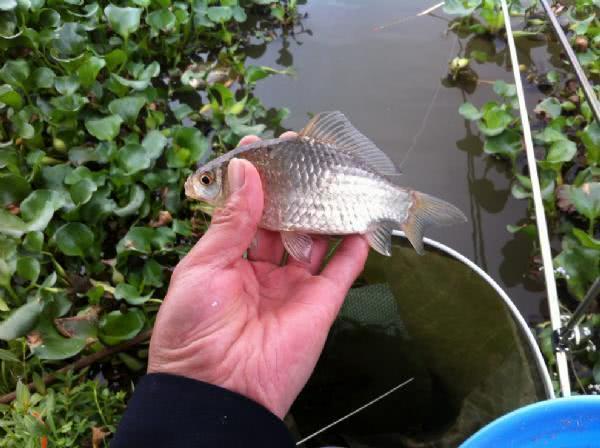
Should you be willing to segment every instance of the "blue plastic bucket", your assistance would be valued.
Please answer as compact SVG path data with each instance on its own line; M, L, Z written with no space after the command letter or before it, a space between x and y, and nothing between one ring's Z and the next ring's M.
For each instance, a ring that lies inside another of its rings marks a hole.
M567 398L549 400L529 405L508 414L494 421L480 430L463 443L459 448L477 448L496 447L509 448L513 447L526 448L595 448L600 447L600 396L579 396Z

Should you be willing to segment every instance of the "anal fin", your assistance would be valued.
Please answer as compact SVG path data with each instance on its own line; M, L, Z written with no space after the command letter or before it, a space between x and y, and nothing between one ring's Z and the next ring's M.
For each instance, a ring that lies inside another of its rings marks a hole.
M312 239L309 235L301 233L282 231L281 236L282 242L286 250L290 256L299 261L305 263L310 263L312 250Z
M379 253L386 256L391 256L392 252L392 243L391 234L395 224L391 221L381 221L370 231L366 235L367 241L372 248Z

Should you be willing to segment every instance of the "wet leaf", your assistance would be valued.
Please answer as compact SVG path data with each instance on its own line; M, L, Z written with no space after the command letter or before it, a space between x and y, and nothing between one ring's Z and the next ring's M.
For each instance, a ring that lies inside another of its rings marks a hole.
M599 265L600 255L600 251L576 246L565 249L554 259L554 264L557 269L558 274L566 279L569 290L578 298L582 299L594 280L600 275L600 269Z
M580 229L574 227L572 230L573 235L575 236L584 247L599 250L600 252L600 240L594 238L584 231Z
M478 127L483 134L489 137L501 134L509 125L513 119L512 115L499 107L495 106L484 111L482 119L478 123Z
M82 223L74 222L65 224L58 229L53 237L59 250L66 255L73 256L83 257L90 253L90 249L94 241L94 235L88 226Z
M153 259L148 259L144 265L143 271L144 283L149 286L161 287L163 284L163 269L161 265L157 261Z
M121 124L123 120L119 115L112 115L103 118L87 120L85 126L89 133L100 140L107 141L113 140L119 133Z
M73 184L69 189L71 197L73 201L77 205L81 205L87 203L91 198L93 194L98 188L95 182L88 178L84 178Z
M0 209L0 233L10 236L15 237L20 237L28 230L25 222L18 217L14 215L3 209Z
M120 166L128 176L147 169L151 166L152 160L148 157L147 157L145 148L141 145L132 143L133 144L127 144L118 151L118 161Z
M108 345L115 345L119 343L133 338L142 330L145 320L143 313L137 309L132 309L125 313L121 313L121 311L114 311L107 314L101 319L99 329L99 335L101 340Z
M55 211L64 205L64 199L58 192L47 190L34 190L21 204L21 215L27 225L27 231L43 231L53 217Z
M146 102L146 99L140 96L130 96L122 98L116 99L110 102L108 107L112 114L120 116L122 120L131 125L136 121L140 111L144 106Z
M180 147L187 149L189 152L189 156L186 161L186 164L195 163L208 153L208 143L206 139L200 131L194 128L181 127L174 130L173 139L174 143Z
M7 341L12 340L25 335L36 323L43 309L43 304L38 300L34 300L21 306L14 311L4 320L0 324L0 339Z
M563 163L572 160L575 155L577 151L577 147L575 143L571 141L567 140L560 140L553 143L550 148L548 152L546 157L546 161L553 163Z
M37 67L33 72L31 76L32 81L37 88L43 88L47 89L52 87L54 85L55 77L55 73L50 69L46 67Z
M509 98L515 96L516 96L516 86L513 84L509 84L501 80L497 80L494 84L493 89L495 93L501 96Z
M28 182L21 176L9 173L4 174L0 174L0 207L4 207L10 204L18 204L30 193L31 189Z
M86 345L86 340L82 338L67 338L60 335L50 320L44 317L35 329L35 333L31 337L28 335L28 344L32 353L41 359L54 360L66 359L77 355Z
M443 8L444 12L451 15L455 15L461 17L465 17L471 15L475 10L481 4L481 0L445 0Z
M542 114L550 118L558 118L561 114L561 104L559 100L553 97L549 97L540 102L535 108L534 112L538 114Z
M477 120L483 117L483 113L478 110L474 105L468 102L464 102L459 108L459 114L464 118L471 121Z
M112 213L122 217L131 215L136 213L143 203L145 198L144 189L135 183L130 190L129 201L123 207L115 208Z
M571 187L569 190L569 195L571 200L577 211L586 217L590 220L595 220L600 214L600 182L590 182L584 184L580 187Z
M39 231L28 232L23 242L23 248L30 252L37 253L41 251L43 247L44 237L43 232Z
M7 84L3 84L5 85L0 86L0 103L12 107L17 110L23 107L23 99L19 93L11 86Z
M40 263L36 258L28 256L23 256L18 259L17 264L17 272L20 277L33 283L37 282L40 272Z
M156 30L164 31L168 31L174 28L176 23L176 18L174 14L167 8L163 8L152 12L146 18L146 23Z
M127 251L134 251L149 254L151 251L151 246L154 235L154 230L146 227L132 227L127 233L119 242L117 246L117 253L121 253Z
M93 84L102 68L106 67L106 63L104 59L96 56L89 56L81 65L78 70L78 74L80 82L83 87L89 87Z
M122 283L116 286L115 293L115 298L119 300L124 300L131 305L139 305L145 302L152 297L152 293L146 295L142 295L138 292L137 288L132 285L124 283Z
M148 157L153 160L157 159L161 156L164 149L167 143L166 137L160 132L156 130L152 130L144 138L141 145L145 148L147 156Z
M70 76L64 76L56 77L54 82L54 86L59 93L63 95L71 95L77 91L80 85L80 82L77 76L72 75Z
M512 129L508 129L498 135L489 137L485 139L484 147L484 151L489 154L505 157L514 161L518 153L523 149L521 140L521 136L519 132Z
M14 87L18 87L24 90L27 90L25 83L30 75L29 63L21 58L16 60L8 60L0 70L0 79Z
M130 35L138 30L140 23L141 14L143 10L139 8L125 7L119 7L111 4L104 9L105 15L114 31L115 31L124 38L127 39Z
M86 29L78 23L74 22L66 22L58 30L55 38L52 42L55 52L62 58L71 58L80 56L85 49L88 39Z
M600 126L595 120L593 122L587 125L580 135L581 139L585 146L587 151L587 158L590 164L596 165L600 164Z
M207 8L207 15L210 20L214 22L225 22L231 20L233 13L230 7L226 6L215 6Z

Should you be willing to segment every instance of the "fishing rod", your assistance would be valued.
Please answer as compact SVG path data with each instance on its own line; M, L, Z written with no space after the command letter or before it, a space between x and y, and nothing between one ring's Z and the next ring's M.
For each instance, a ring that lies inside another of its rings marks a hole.
M582 88L586 99L592 111L597 123L600 123L600 105L594 91L581 66L567 38L554 13L546 0L540 0L541 3L552 25L554 32L558 38L563 49L567 55Z
M511 61L517 94L521 121L531 183L535 215L544 273L551 324L554 331L560 331L562 325L555 277L550 243L540 184L527 109L524 94L515 42L512 30L509 10L506 0L501 0ZM555 353L560 386L564 397L570 396L571 392L566 352L558 349Z

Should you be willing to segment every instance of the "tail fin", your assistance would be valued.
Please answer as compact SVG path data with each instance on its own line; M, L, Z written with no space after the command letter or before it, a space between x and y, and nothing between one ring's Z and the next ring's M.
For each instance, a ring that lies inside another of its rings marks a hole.
M402 229L417 252L421 255L423 254L423 233L430 225L449 225L467 222L465 215L456 207L444 201L420 192L412 192L412 205L409 210L408 217L402 225Z

